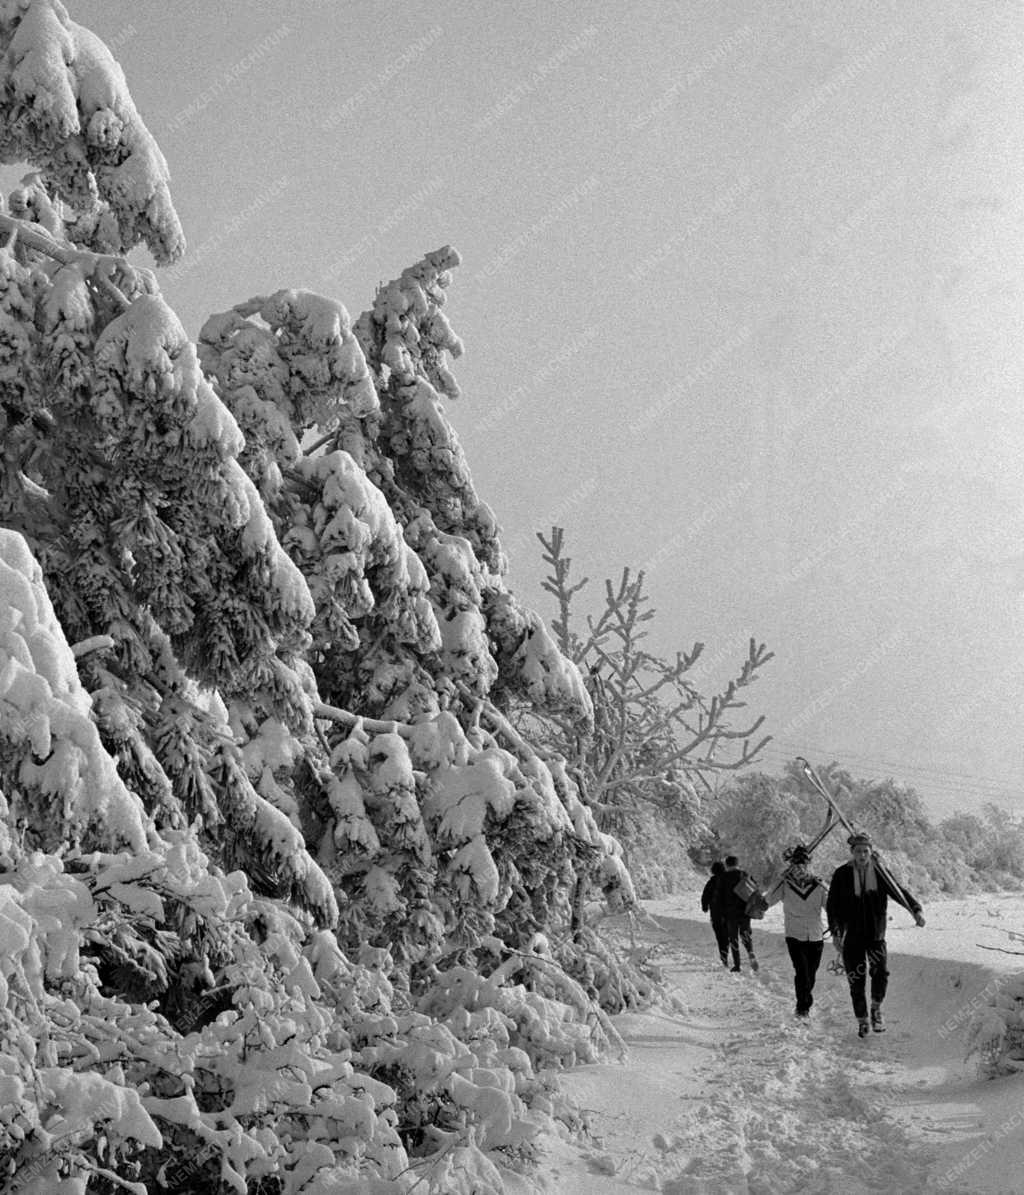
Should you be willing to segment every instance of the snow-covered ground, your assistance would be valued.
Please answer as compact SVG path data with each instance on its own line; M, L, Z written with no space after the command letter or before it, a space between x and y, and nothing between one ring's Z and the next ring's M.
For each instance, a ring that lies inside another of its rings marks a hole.
M888 1033L858 1039L844 979L826 968L835 951L826 943L812 1018L806 1025L793 1018L792 970L785 950L779 906L754 927L760 973L730 974L718 962L712 935L694 892L647 904L650 920L639 932L656 947L676 1006L614 1018L631 1051L626 1061L579 1067L563 1079L589 1116L589 1142L546 1141L541 1188L559 1195L620 1195L628 1191L659 1191L669 1195L746 1195L885 1192L889 1195L940 1190L975 1193L1024 1192L1024 1078L981 1079L974 1061L964 1059L964 1031L972 1012L1005 974L1020 970L1023 960L982 947L1013 947L1003 930L1024 927L1024 896L990 896L925 904L927 926L919 930L901 908L892 909L888 935L891 978L886 1006Z

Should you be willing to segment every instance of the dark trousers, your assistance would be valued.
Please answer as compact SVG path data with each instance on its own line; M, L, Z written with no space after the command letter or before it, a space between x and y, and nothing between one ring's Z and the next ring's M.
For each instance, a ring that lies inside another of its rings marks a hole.
M729 916L725 920L727 942L731 952L734 966L739 967L740 963L739 942L742 942L749 956L754 958L750 918L745 916L738 918Z
M888 977L886 944L884 940L867 940L848 936L844 939L842 948L843 964L849 985L854 1014L860 1019L867 1018L868 1012L865 995L866 977L870 974L870 992L872 1004L881 1004L886 994Z
M719 954L723 964L728 965L728 936L725 917L712 915L711 919L711 923L715 937Z
M821 959L824 945L823 941L805 941L786 936L786 943L794 970L794 981L796 1000L796 1012L803 1013L809 1011L813 1004L813 991L816 975Z

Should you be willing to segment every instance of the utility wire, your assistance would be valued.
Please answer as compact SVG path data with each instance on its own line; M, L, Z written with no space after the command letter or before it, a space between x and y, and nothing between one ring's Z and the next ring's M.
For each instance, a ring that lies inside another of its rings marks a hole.
M778 744L784 754L791 748L796 752L810 751L819 757L838 760L851 759L876 768L890 768L901 774L910 772L934 777L936 781L956 783L962 779L978 789L990 788L995 791L1008 792L1020 795L1024 792L1024 785L1009 785L993 778L970 773L963 773L934 768L927 765L918 765L882 760L859 752L838 752L828 751L811 744L797 744L788 740L774 739L771 745Z
M971 773L956 772L932 767L928 765L918 765L879 760L862 752L834 752L809 744L799 744L788 739L774 738L773 742L787 749L810 750L820 756L829 756L836 759L847 757L868 760L875 764L910 771L931 773L941 778L952 779L965 779L975 782L984 782L1002 788L1010 787L992 777L986 777Z
M862 780L889 777L903 782L927 795L953 798L961 796L990 800L995 803L1020 800L1020 790L1011 788L995 788L973 785L968 782L944 782L928 776L918 776L906 771L868 767L859 763L847 768ZM780 756L773 759L766 757L766 761L783 768L792 758Z
M934 821L955 815L959 812L977 813L979 807L991 804L1007 813L1014 814L1018 803L1018 795L1010 793L996 793L986 790L972 790L966 787L950 790L942 789L925 783L908 782L923 800L926 815ZM777 762L779 772L788 760L781 759ZM776 761L766 761L769 765L768 770L775 765ZM727 780L721 787L727 787ZM861 781L867 777L860 776Z
M776 739L763 750L760 758L771 765L782 767L789 763L795 755L806 752L823 759L851 762L853 769L867 771L877 776L884 773L903 780L921 789L928 795L947 798L968 797L991 801L998 804L1000 800L1019 799L1024 792L1024 788L1003 784L993 778L938 770L916 765L894 763L851 752L827 751L809 744L793 744L792 755L784 741Z

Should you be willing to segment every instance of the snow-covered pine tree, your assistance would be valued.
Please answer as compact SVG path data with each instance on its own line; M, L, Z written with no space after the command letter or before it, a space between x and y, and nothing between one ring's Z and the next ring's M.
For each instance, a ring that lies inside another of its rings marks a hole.
M183 241L167 188L166 164L132 103L119 68L97 38L69 20L58 3L18 6L0 31L5 40L4 156L39 168L11 197L10 208L28 218L0 217L10 236L0 256L2 472L0 521L23 532L40 561L64 631L76 643L112 639L112 649L83 658L83 677L94 694L99 723L125 778L162 825L179 826L200 814L215 852L226 812L242 817L244 833L230 836L231 854L270 892L282 887L329 923L337 915L333 893L286 816L220 759L225 788L212 790L196 772L216 750L221 757L235 749L222 706L201 694L254 694L282 720L312 732L309 699L292 664L306 644L315 607L300 573L278 543L258 493L237 459L244 442L238 426L202 376L195 350L147 272L131 268L121 254L144 240L159 262L181 252ZM62 68L53 76L54 51Z
M427 974L442 960L478 959L481 942L524 953L538 934L569 926L569 894L586 875L603 889L632 893L614 841L600 833L558 758L543 758L512 729L502 711L511 698L557 713L584 729L590 721L590 701L578 672L559 652L539 616L521 606L507 588L495 518L479 497L442 401L459 393L446 359L463 351L442 309L458 255L447 247L428 255L382 289L353 329L341 304L308 292L286 291L250 300L208 320L199 338L202 365L247 435L245 463L266 499L278 536L306 576L317 606L309 661L321 699L332 770L315 772L325 796L316 855L343 893L343 940L386 944Z
M24 0L0 12L0 159L34 166L0 218L7 242L0 254L0 526L10 529L11 575L45 583L57 659L79 721L51 709L49 739L37 717L4 721L1 899L5 900L1 1162L28 1195L138 1179L140 1191L168 1184L221 1191L269 1181L276 1192L406 1189L396 1118L434 1190L501 1190L486 1150L522 1151L543 1123L552 1095L532 1066L594 1056L588 995L567 976L552 942L568 919L566 894L583 874L630 892L614 840L600 834L558 759L542 757L510 727L500 707L509 692L587 721L587 693L539 620L505 589L494 518L477 498L439 397L454 387L443 354L457 347L440 309L454 253L430 255L382 293L355 333L339 303L296 291L251 301L206 327L202 365L150 272L129 265L123 254L143 242L163 264L183 248L163 162L107 49L53 0ZM28 605L14 601L1 676L17 712L50 673L22 635ZM345 957L329 929L338 907L326 870L344 898ZM54 968L39 963L57 924ZM119 1130L96 1112L109 1107L123 1119ZM309 433L325 441L313 452L300 448Z
M278 1191L345 1191L375 1174L393 1191L408 1160L394 1126L395 1093L352 1065L347 1036L334 1028L341 1007L351 1016L388 1007L388 986L366 968L352 968L327 930L313 933L273 902L254 900L243 875L211 869L189 832L157 829L138 797L126 788L100 739L91 704L47 593L41 569L20 534L0 528L0 1181L25 1195L81 1195L85 1188L104 1193L139 1179L137 1190L238 1191L272 1174ZM214 990L190 1005L174 998L215 975L228 998Z

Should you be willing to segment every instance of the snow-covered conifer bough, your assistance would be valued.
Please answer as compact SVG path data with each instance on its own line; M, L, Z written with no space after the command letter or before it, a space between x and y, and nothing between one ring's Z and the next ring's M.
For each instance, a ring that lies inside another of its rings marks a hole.
M0 161L33 167L0 214L0 587L0 1189L38 1195L179 1190L321 1195L349 1192L502 1192L509 1169L529 1167L540 1134L575 1115L549 1071L596 1055L616 1036L595 998L599 990L636 999L629 971L572 929L572 894L592 888L628 905L635 899L617 842L600 831L561 759L537 750L510 724L511 708L548 709L585 732L593 715L586 688L539 618L509 591L495 516L478 496L443 402L459 393L449 362L463 350L443 309L458 255L448 247L427 255L384 288L355 323L337 300L296 289L254 298L206 321L197 350L160 294L157 273L128 263L127 252L145 244L159 268L185 251L165 164L109 51L55 0L0 3Z

